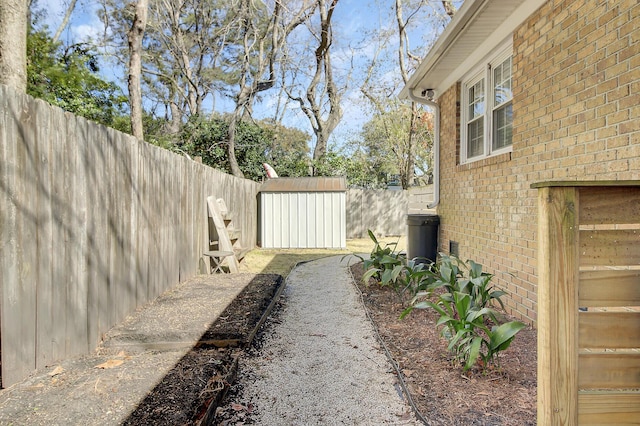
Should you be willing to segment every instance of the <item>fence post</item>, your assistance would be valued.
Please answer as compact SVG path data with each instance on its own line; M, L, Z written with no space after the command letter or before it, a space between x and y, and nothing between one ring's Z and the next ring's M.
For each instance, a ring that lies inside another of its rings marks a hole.
M578 425L578 352L577 348L578 294L578 189L574 187L540 187L538 195L538 278L538 390L537 411L538 425Z

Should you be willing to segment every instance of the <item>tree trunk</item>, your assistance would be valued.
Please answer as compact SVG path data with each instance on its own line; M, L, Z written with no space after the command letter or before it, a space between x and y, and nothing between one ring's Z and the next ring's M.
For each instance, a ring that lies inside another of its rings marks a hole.
M28 0L2 0L0 3L0 83L12 87L18 91L25 93L27 86L26 42L28 25L27 21L28 11Z
M319 160L326 154L328 140L331 134L340 122L343 112L340 105L341 95L335 82L332 69L330 48L332 43L332 16L339 0L331 0L328 6L324 0L318 0L318 9L320 13L320 37L319 44L315 51L316 66L314 76L307 89L306 97L309 105L305 107L301 101L301 106L312 124L316 138L316 144L313 155L314 160ZM319 86L324 86L324 95L329 102L329 111L324 119L321 106L317 96Z
M167 131L170 136L171 134L172 140L177 139L177 135L180 133L182 125L182 119L181 111L179 107L174 100L169 101L169 105L171 116L169 122L167 126Z
M129 67L128 86L130 101L132 134L139 140L144 140L143 127L143 111L142 106L141 83L142 64L141 60L142 48L142 41L147 21L148 7L148 0L138 0L135 8L135 12L132 25L128 33L128 41L130 56Z
M237 177L244 178L244 174L239 167L235 153L235 148L236 132L238 117L240 112L237 108L230 120L228 130L227 146L228 160L231 174Z

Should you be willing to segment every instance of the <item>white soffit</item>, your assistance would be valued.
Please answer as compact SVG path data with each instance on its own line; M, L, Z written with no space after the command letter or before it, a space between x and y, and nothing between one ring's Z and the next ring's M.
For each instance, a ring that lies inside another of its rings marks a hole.
M414 95L421 96L425 89L434 89L436 98L473 68L495 48L509 37L515 29L543 4L547 0L466 0L414 73L400 93L401 98L409 98L408 91L413 90Z

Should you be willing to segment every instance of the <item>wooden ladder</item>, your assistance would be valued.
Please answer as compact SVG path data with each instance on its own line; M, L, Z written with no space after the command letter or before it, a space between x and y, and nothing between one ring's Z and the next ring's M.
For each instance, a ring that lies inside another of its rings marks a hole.
M214 226L216 236L212 240L210 232L209 245L210 250L204 253L204 255L210 257L214 265L219 264L228 268L230 273L237 273L239 270L239 260L241 260L245 252L242 248L239 240L241 235L240 229L236 229L233 223L232 216L229 212L225 202L221 197L217 199L210 195L207 199L208 213Z

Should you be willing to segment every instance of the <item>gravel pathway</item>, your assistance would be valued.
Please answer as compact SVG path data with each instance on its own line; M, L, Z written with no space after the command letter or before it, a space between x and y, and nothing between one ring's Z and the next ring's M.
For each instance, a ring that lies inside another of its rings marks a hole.
M243 389L243 398L253 405L252 420L261 425L374 425L386 424L405 425L420 425L403 398L391 365L380 347L351 278L348 268L348 259L334 256L298 265L289 275L283 297L283 307L268 332L259 354L243 361L239 379Z

